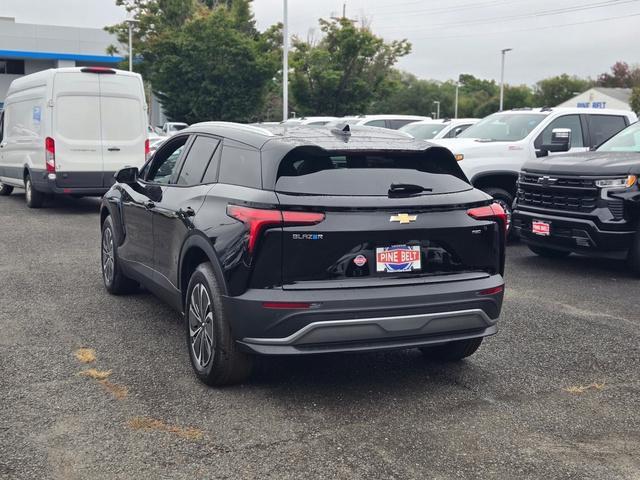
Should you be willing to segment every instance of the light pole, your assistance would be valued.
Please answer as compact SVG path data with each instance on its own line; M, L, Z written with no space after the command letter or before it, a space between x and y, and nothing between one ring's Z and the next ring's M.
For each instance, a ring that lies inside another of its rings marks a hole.
M436 119L439 119L440 117L440 101L433 101L433 105L434 103L436 106Z
M459 96L459 92L460 82L459 79L456 83L455 97L454 108L454 118L457 119L458 117L458 110Z
M128 24L128 42L129 64L129 71L132 71L133 65L133 56L132 37L132 33L133 25L139 21L133 18L129 18L124 21Z
M289 48L288 25L288 0L283 0L283 121L288 120L288 52Z
M501 69L500 92L500 102L499 111L503 111L504 95L504 77L505 59L506 53L513 50L512 48L501 49Z

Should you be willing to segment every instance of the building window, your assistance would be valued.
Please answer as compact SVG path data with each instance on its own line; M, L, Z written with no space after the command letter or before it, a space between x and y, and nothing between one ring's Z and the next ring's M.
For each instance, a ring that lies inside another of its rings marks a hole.
M25 65L24 60L6 59L0 59L0 74L16 74L23 75L25 72Z

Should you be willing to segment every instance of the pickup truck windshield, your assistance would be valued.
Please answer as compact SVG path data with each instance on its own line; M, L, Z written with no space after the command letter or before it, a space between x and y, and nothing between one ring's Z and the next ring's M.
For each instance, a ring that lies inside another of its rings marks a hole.
M597 148L597 152L640 152L640 123L636 123L631 125L614 136Z
M441 123L421 124L423 123L415 123L409 124L399 130L407 133L411 135L415 138L425 140L432 139L441 131L445 128L445 124Z
M478 122L459 134L457 138L474 138L489 141L518 141L524 139L538 125L542 122L546 115L533 113L512 113L506 112L491 115Z

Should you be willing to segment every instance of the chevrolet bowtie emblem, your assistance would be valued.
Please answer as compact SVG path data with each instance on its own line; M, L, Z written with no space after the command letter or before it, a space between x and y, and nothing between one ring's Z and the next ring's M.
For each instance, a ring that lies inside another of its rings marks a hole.
M399 213L401 214L391 216L390 219L391 222L398 222L401 224L407 224L413 222L417 220L417 215L411 215L404 213Z

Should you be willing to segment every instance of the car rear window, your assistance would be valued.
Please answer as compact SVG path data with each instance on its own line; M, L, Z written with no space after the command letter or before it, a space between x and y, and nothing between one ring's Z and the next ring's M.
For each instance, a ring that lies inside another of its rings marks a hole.
M275 190L284 193L306 195L387 195L392 184L402 184L417 185L425 188L424 194L448 193L471 189L466 178L453 158L445 149L433 148L417 152L379 152L375 151L355 152L330 152L325 150L300 147L292 151L281 161L278 169Z

